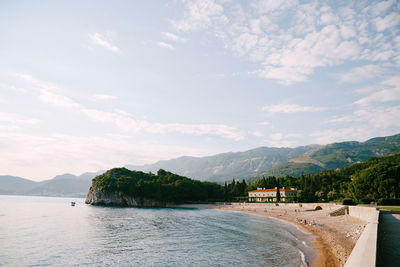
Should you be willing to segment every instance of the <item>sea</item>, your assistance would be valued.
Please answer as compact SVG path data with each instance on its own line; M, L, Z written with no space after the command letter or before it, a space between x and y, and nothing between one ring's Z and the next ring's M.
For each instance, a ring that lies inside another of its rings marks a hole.
M312 236L303 232L291 224L271 218L234 212L212 209L153 208L126 208L93 206L83 203L85 199L25 196L12 196L0 195L0 266L307 266L315 252L311 244ZM71 206L72 201L76 202L76 206Z

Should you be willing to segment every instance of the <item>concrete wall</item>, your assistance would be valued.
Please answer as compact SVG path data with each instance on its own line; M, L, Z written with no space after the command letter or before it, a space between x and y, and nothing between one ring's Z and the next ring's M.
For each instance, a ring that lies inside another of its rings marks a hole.
M353 217L356 217L369 223L370 222L378 223L379 217L379 211L375 210L377 209L373 207L371 207L350 206L349 207L349 215Z
M349 215L355 217L359 218L367 222L367 224L362 234L358 240L352 252L345 265L345 267L375 267L376 263L377 251L378 229L379 217L379 210L376 210L376 208L365 207L349 206Z
M292 208L301 209L299 210L315 209L316 206L320 206L325 210L335 210L341 207L343 207L343 205L327 203L278 203L279 207L284 209L285 207ZM236 207L255 208L274 207L276 203L231 203L231 205Z

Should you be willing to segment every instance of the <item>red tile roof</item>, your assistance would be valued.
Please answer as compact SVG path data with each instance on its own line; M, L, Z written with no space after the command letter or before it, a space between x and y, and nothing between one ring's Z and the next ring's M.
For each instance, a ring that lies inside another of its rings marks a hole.
M254 190L248 192L276 192L276 189L262 189L258 190ZM295 192L298 190L287 189L284 189L282 188L278 190L282 191Z

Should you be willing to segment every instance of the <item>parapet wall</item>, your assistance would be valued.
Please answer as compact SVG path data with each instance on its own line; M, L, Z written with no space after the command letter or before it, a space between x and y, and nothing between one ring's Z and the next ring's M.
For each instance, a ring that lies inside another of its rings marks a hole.
M379 219L379 211L376 210L376 208L372 207L349 206L348 206L349 210L349 215L353 217L356 217L367 222L368 223L372 222L374 223L378 223Z
M358 240L349 258L344 266L347 267L375 267L376 263L377 253L378 227L379 219L379 210L376 210L376 208L367 207L349 206L349 215L355 217L359 218L367 222L367 224L362 234Z

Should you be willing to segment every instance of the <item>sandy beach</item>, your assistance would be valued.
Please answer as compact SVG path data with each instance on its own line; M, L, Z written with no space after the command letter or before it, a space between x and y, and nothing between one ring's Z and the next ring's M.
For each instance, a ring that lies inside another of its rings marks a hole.
M332 207L322 205L323 210L312 210L307 204L305 208L298 205L288 205L280 204L280 206L269 204L262 205L258 204L254 205L250 204L235 204L233 205L222 205L213 207L224 210L234 211L260 215L280 219L299 226L301 229L310 233L314 236L313 243L317 253L317 260L309 262L310 266L344 266L344 265L363 230L366 224L366 222L348 215L334 216L330 216L329 213L340 206Z

